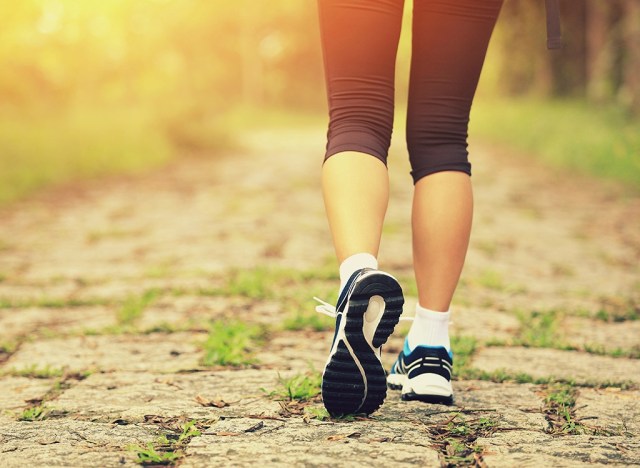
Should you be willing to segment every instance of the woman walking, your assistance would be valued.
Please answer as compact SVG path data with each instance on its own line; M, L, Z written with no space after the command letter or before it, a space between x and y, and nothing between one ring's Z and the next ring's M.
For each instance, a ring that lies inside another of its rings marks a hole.
M414 0L411 62L406 137L414 184L412 215L413 262L419 297L415 318L398 359L387 376L380 360L380 347L387 341L399 319L404 301L400 285L392 275L378 268L377 257L389 195L387 156L393 126L395 61L403 13L403 0L318 0L321 33L330 118L326 152L322 172L323 194L332 237L340 266L340 293L336 308L324 304L318 308L336 315L336 332L323 375L322 393L325 406L331 414L372 413L383 403L388 387L401 389L402 399L451 404L453 396L451 385L452 358L448 329L451 301L462 270L470 237L473 203L467 147L467 130L470 110L492 32L503 0Z

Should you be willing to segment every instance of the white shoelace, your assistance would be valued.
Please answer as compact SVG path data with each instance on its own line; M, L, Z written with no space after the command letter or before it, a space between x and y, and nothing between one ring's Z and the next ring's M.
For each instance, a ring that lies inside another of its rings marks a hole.
M320 303L320 305L317 305L315 309L317 313L318 312L333 318L336 318L337 314L336 307L319 298L314 296L313 299ZM401 316L399 320L402 321L413 321L415 317L403 317Z
M312 298L321 304L317 305L315 309L317 313L318 312L333 318L336 318L337 314L335 307L323 300L315 296Z

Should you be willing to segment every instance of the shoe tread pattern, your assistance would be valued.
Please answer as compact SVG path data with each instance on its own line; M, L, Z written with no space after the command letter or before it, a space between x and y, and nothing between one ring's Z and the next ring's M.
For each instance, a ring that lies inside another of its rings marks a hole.
M364 318L371 296L380 295L385 300L385 311L375 332L372 343L376 348L385 343L399 320L404 300L401 289L397 281L387 275L375 274L362 279L356 287L351 296L344 330L346 338L365 374L366 384L362 382L360 370L345 345L340 343L325 372L328 379L327 392L323 391L323 400L327 395L329 403L325 400L325 405L331 414L361 413L370 414L379 408L386 397L387 388L385 371L379 359L367 341L363 332ZM341 398L333 394L343 392L342 388L356 380L363 385L356 390L350 389L349 394L356 393L362 388L360 405L354 409L355 399L336 402ZM341 347L347 353L342 354Z
M355 413L360 408L365 397L365 384L360 371L344 342L340 341L335 352L332 356L324 371L322 382L322 396L325 407L332 416Z

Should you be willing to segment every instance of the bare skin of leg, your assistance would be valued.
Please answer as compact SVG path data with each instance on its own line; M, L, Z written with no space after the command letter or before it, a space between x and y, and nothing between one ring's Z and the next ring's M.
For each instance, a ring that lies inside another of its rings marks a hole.
M412 213L413 251L414 268L419 295L419 302L421 306L434 311L448 311L456 287L462 270L468 246L472 222L473 206L473 196L470 178L466 173L451 171L435 173L422 178L415 184Z
M339 262L356 253L369 253L377 257L379 248L384 219L388 203L389 193L388 171L383 162L368 154L352 151L334 154L324 162L322 172L322 184L325 206L337 257Z

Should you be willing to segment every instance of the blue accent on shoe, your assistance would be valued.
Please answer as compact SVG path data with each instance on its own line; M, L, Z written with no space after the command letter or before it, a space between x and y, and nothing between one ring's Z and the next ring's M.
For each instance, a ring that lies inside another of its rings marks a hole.
M404 344L402 352L405 355L409 355L411 352L412 351L409 346L408 339L407 337L404 341Z
M408 338L406 338L404 342L402 353L406 356L410 355L413 350L410 347L408 343ZM441 346L437 346L419 345L418 347L428 348L433 349L445 348ZM453 360L453 350L449 350L448 353L451 360Z
M391 374L406 375L407 379L411 379L424 374L435 374L440 376L449 381L451 381L453 366L452 352L447 351L445 347L439 346L435 347L422 345L418 346L413 350L409 352L408 340L405 340L405 344L396 361L393 365L389 373ZM404 393L402 399L417 399L430 402L443 402L448 404L452 402L452 396L432 395L419 395L413 394L406 398ZM399 389L403 387L395 383L388 383L391 388Z

